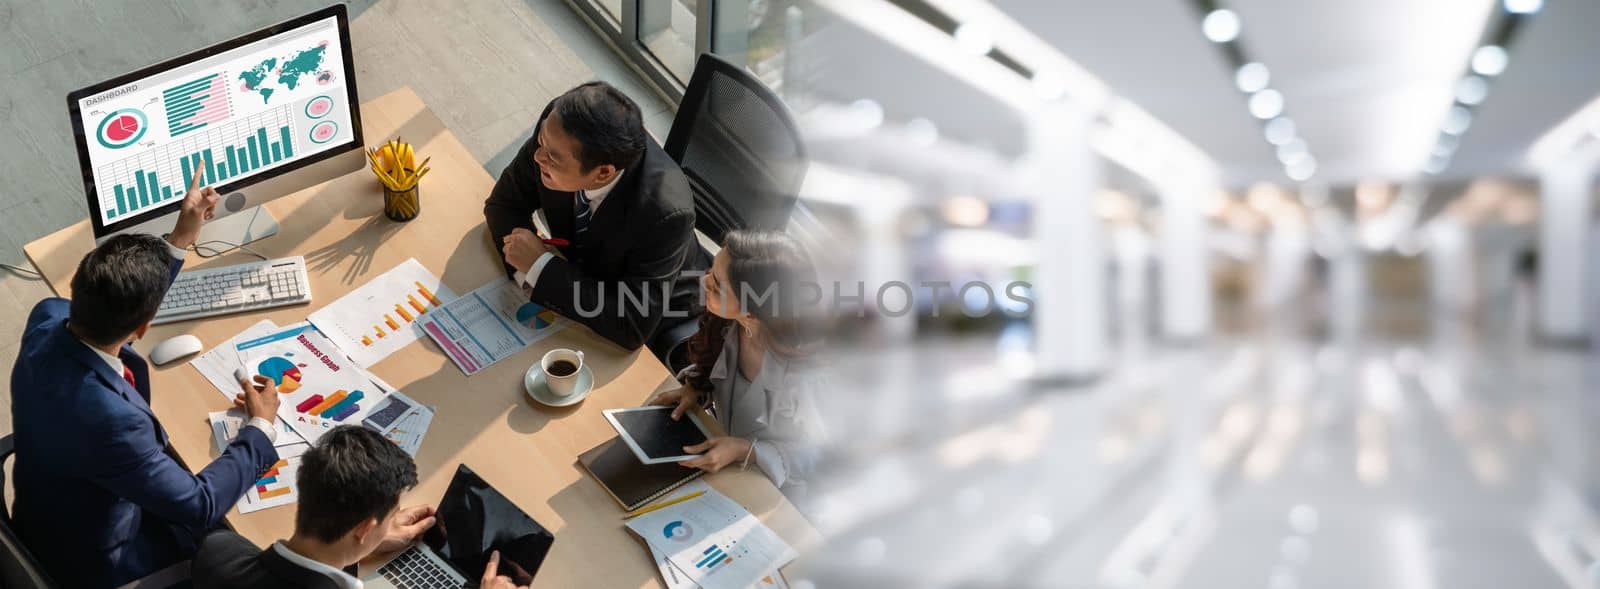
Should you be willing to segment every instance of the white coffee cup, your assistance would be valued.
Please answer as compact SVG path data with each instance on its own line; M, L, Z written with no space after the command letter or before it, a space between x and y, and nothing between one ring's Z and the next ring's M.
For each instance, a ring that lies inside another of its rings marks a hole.
M572 395L575 391L579 375L583 368L584 354L580 351L562 348L558 348L547 352L541 360L541 368L544 374L548 389L555 397L566 397ZM575 367L569 374L557 375L551 371L552 366L559 362L569 362Z

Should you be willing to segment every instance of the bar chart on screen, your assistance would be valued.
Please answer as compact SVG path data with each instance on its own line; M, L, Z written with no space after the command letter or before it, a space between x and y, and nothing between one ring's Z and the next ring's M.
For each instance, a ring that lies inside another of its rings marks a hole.
M204 127L208 124L223 121L232 116L230 97L226 87L226 72L213 72L206 75L168 88L163 91L163 103L166 110L169 135L175 137Z
M97 170L101 208L109 220L137 213L182 197L198 168L202 185L211 185L280 163L295 156L290 106L268 110L257 115L210 127L207 131L106 164Z

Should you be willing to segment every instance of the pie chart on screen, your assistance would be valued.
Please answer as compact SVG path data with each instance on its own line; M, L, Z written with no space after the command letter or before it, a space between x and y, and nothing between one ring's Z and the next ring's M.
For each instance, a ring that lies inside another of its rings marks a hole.
M332 140L336 135L338 131L338 125L331 121L322 121L313 126L310 131L310 138L312 142L319 144L326 143Z
M137 109L127 108L115 111L107 115L100 123L97 130L97 138L100 144L106 148L117 149L131 145L138 141L146 131L147 121L145 114Z
M305 107L305 114L310 118L315 119L319 119L327 115L333 108L333 100L327 96L319 96L309 100Z

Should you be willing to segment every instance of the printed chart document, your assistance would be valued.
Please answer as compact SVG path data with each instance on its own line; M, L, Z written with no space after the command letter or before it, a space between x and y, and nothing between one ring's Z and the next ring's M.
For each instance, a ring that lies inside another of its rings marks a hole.
M652 559L656 563L664 585L667 589L696 589L701 587L695 583L680 569L654 547L649 547ZM779 571L775 571L764 576L755 583L749 586L749 589L788 589L789 587Z
M238 342L256 338L277 330L277 326L271 320L261 320L232 338L192 360L190 364L206 378L230 402L241 392L239 384L234 380L234 371L241 366L236 348Z
M272 377L280 394L279 418L308 441L314 443L325 433L338 425L359 423L388 396L389 388L376 385L372 377L348 358L313 326L302 324L235 344L240 361L250 374Z
M570 322L543 306L528 301L517 285L505 279L496 280L446 304L442 308L419 319L422 328L467 375L471 375L563 329Z
M233 440L248 419L243 411L236 408L225 411L208 413L209 419L215 441L219 441L218 449L225 447L227 442ZM282 419L275 419L274 423L277 433L274 443L274 447L281 448L307 442L297 433Z
M280 428L275 446L280 459L251 486L237 504L240 514L249 513L272 507L295 503L299 497L295 485L295 476L302 456L310 446L291 431L287 432L294 441L285 444L285 432L282 428L283 419L276 422ZM208 415L215 443L219 452L236 437L245 420L242 412L232 410L223 412L213 412Z
M798 557L796 551L745 509L724 495L708 488L705 494L676 505L640 515L627 522L627 527L646 541L652 551L661 553L694 583L707 589L745 589L767 580L773 582L771 573Z
M413 258L378 276L331 304L311 314L307 319L362 368L368 368L419 338L420 333L415 322L457 297L439 279Z
M397 391L391 391L385 400L378 404L363 421L362 425L379 433L399 446L414 458L435 414L435 409L421 404Z

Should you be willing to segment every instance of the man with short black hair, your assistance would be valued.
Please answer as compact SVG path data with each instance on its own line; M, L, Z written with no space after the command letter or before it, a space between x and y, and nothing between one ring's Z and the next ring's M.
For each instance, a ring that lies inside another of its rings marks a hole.
M112 587L170 570L193 554L201 536L218 525L255 479L279 458L273 447L278 396L270 378L242 383L236 402L249 415L249 422L215 460L195 475L169 452L167 434L151 410L148 365L130 345L146 334L166 291L182 267L186 248L195 242L202 222L211 216L219 197L213 189L194 186L184 195L175 229L164 239L148 235L118 235L107 240L83 258L71 282L71 300L52 298L39 302L29 315L12 376L12 420L16 450L13 519L18 535L56 581L67 587Z
M371 555L390 555L408 546L435 522L433 507L422 505L398 509L400 497L418 482L415 464L409 455L378 433L360 426L344 425L327 432L302 458L296 477L299 497L293 535L263 551L233 531L220 530L205 538L192 566L194 585L200 589L211 587L235 589L300 587L334 589L360 588L362 583L354 576L356 564Z
M708 267L696 243L694 205L688 182L679 167L645 132L639 107L621 91L603 82L589 82L560 95L543 110L533 134L504 171L486 201L484 212L494 243L500 247L509 274L535 301L583 324L626 349L643 346L670 312L682 318L699 315L698 275L684 272ZM534 232L536 213L550 230L550 243Z

